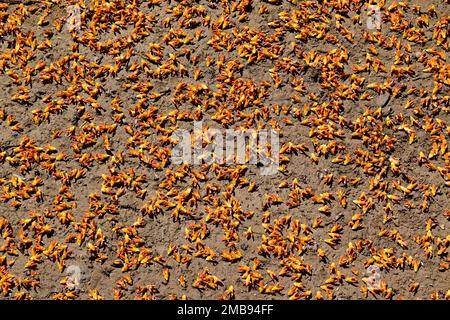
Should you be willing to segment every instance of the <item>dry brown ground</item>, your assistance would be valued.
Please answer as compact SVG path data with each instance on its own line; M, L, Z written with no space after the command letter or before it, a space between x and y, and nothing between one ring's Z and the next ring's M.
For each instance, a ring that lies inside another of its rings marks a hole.
M384 7L381 35L367 29L365 8L356 1L306 1L224 1L87 1L82 11L82 30L70 33L64 24L66 1L46 1L0 6L0 169L0 297L45 299L58 298L159 298L217 299L232 292L239 299L333 298L337 299L388 298L426 299L450 297L448 247L450 243L449 202L449 79L448 39L436 39L437 30L449 30L449 4L444 1L412 1L403 7L388 0ZM227 174L220 180L212 168L192 166L167 189L164 185L178 168L166 159L171 146L159 139L176 126L189 129L198 114L210 127L273 126L279 128L282 143L304 144L308 151L284 154L283 171L273 176L261 176L257 167L250 165L234 180L237 185L228 195L225 191L234 179ZM78 265L83 273L79 291L70 291L64 284L67 266ZM381 287L368 293L366 268L373 263L381 268ZM174 220L175 195L165 196L170 189L187 194L182 205L190 212ZM291 194L309 192L297 206L290 205ZM242 257L229 261L222 252L232 250ZM392 81L392 85L378 91L371 84ZM219 285L216 289L198 287L199 280ZM161 47L161 58L149 49L149 43ZM267 204L272 194L281 197L281 203ZM371 66L365 71L355 72L355 66L367 63ZM347 206L338 200L338 190L345 192ZM400 76L392 66L415 72ZM198 276L206 269L216 278ZM249 192L245 179L258 187ZM378 62L384 64L386 71L375 70ZM246 277L242 271L247 267L255 269ZM336 237L335 245L326 244L325 240ZM175 69L166 74L161 64ZM180 285L179 277L185 276L186 287ZM120 98L121 107L114 107L114 99ZM352 21L360 13L361 25ZM324 193L331 193L332 198L323 201ZM245 237L250 226L254 236ZM349 164L337 161L348 156ZM319 151L328 144L327 155ZM221 191L209 192L214 184ZM185 110L189 121L180 116ZM324 181L332 174L332 183ZM322 226L313 226L321 218ZM357 219L360 227L351 227ZM202 73L195 79L196 68ZM276 112L277 106L287 111Z

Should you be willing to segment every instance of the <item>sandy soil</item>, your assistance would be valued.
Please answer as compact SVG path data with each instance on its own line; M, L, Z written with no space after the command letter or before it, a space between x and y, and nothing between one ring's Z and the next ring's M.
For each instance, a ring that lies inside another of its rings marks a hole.
M367 8L362 1L244 1L90 0L80 4L80 24L69 30L70 5L79 1L0 2L0 298L5 299L312 299L449 299L450 199L449 106L450 66L448 57L450 13L449 1L404 1L403 5L387 0L381 10L381 31L366 28ZM277 128L283 146L279 173L263 177L257 165L174 165L169 159L174 143L166 138L177 128L192 129L194 119L216 128ZM379 269L377 279L366 270L372 265Z

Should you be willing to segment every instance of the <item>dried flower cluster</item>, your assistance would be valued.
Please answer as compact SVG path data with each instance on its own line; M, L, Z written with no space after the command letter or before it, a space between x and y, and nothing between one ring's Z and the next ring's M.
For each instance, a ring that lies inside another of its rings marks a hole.
M81 0L43 0L20 3L0 0L0 297L15 299L187 299L198 298L243 299L254 298L301 299L367 298L388 299L450 299L450 199L450 152L448 146L450 119L449 1L275 0ZM170 134L201 120L211 128L275 129L281 137L280 162L277 175L261 176L256 165L190 164L174 165L170 159L176 142ZM366 29L369 4L380 7L381 22L374 31ZM66 9L70 5L78 7L75 25ZM378 270L376 277L366 270Z

